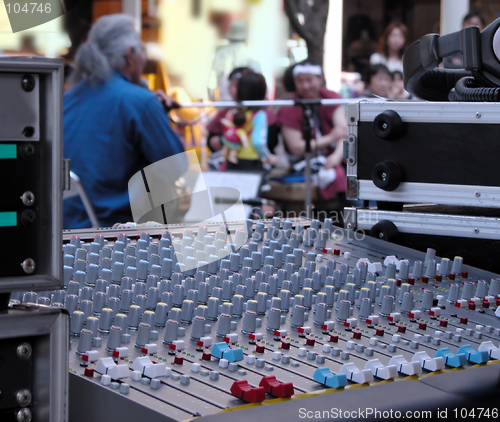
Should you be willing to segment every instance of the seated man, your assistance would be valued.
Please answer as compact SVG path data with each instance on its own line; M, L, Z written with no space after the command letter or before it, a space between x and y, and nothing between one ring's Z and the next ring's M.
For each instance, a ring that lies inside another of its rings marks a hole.
M339 211L343 206L343 200L346 187L345 171L342 166L343 154L343 141L347 136L347 126L344 107L336 105L321 105L314 108L313 120L310 125L316 130L311 143L311 149L314 155L323 156L327 159L322 169L330 171L331 179L329 183L324 172L319 178L319 192L321 200L316 203L316 209ZM323 76L321 67L309 61L305 61L296 65L285 74L285 84L288 90L295 92L292 98L307 99L342 99L340 95L323 87ZM276 117L284 139L286 148L289 153L292 164L304 158L306 143L303 137L304 121L302 106L286 106L280 108ZM330 204L333 199L336 205Z
M140 78L146 59L139 34L135 31L133 19L120 14L104 16L97 20L90 31L88 39L79 49L75 61L76 65L84 77L81 81L65 93L63 117L64 133L64 157L71 160L71 170L79 176L97 215L101 226L108 227L118 222L133 221L129 202L128 183L130 178L145 167L161 159L183 152L184 148L178 136L172 129L162 104L154 93L140 86ZM74 197L64 201L64 228L92 227L80 198ZM185 159L178 159L179 175L187 166Z

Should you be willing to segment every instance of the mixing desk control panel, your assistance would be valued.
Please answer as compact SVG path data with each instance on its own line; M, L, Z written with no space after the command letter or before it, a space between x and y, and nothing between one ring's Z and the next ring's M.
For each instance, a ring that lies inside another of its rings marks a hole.
M186 228L179 226L141 231L134 229L67 232L63 252L64 289L48 292L26 292L13 295L14 299L66 308L71 316L70 371L78 389L104 391L115 400L138 404L131 411L146 410L159 417L181 420L210 415L252 403L278 403L333 392L339 401L343 391L361 386L376 389L379 384L445 373L452 369L494 365L500 357L500 277L468 266L459 257L439 258L433 248L423 253L370 238L360 239L359 235L333 226L330 221L302 220L287 221L276 218L270 221L218 224ZM82 413L76 420L86 420Z

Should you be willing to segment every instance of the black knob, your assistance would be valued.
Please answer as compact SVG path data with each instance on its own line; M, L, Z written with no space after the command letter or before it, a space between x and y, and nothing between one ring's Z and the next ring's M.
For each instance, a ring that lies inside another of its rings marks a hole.
M379 188L388 191L392 191L396 189L400 184L402 180L402 174L401 170L399 166L396 162L389 160L380 163L375 166L372 171L372 179L375 185Z
M380 138L386 140L393 140L397 139L403 135L404 131L404 125L402 120L400 116L396 111L390 110L386 110L379 114L374 120L373 127L375 135Z
M393 243L398 243L399 239L399 232L395 224L389 220L381 220L373 226L370 230L370 236L376 238Z

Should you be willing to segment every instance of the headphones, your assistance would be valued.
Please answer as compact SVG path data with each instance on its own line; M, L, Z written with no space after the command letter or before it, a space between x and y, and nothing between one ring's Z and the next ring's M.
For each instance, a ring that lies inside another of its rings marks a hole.
M457 32L442 36L435 34L429 34L410 45L403 57L404 86L407 91L419 98L432 101L500 101L500 76L500 18L481 31L475 26L465 28ZM443 58L459 52L463 54L464 69L453 70L437 68ZM454 93L450 94L452 88L456 88ZM478 86L488 87L490 88L478 88Z

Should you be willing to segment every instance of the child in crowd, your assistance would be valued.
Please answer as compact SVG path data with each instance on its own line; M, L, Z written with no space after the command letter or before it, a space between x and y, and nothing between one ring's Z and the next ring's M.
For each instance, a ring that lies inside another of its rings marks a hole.
M230 109L221 121L224 127L221 140L224 146L224 154L228 160L221 165L221 170L261 170L264 163L272 165L276 162L276 156L271 154L267 146L268 125L266 112L260 107ZM236 101L256 101L265 99L267 88L265 78L259 74L251 72L242 75L238 81L236 97Z
M237 154L243 145L243 148L248 148L249 144L248 140L251 135L252 125L252 113L244 108L239 109L231 109L221 121L224 126L222 140L223 146L222 150L224 155L228 161L234 164L238 164Z

